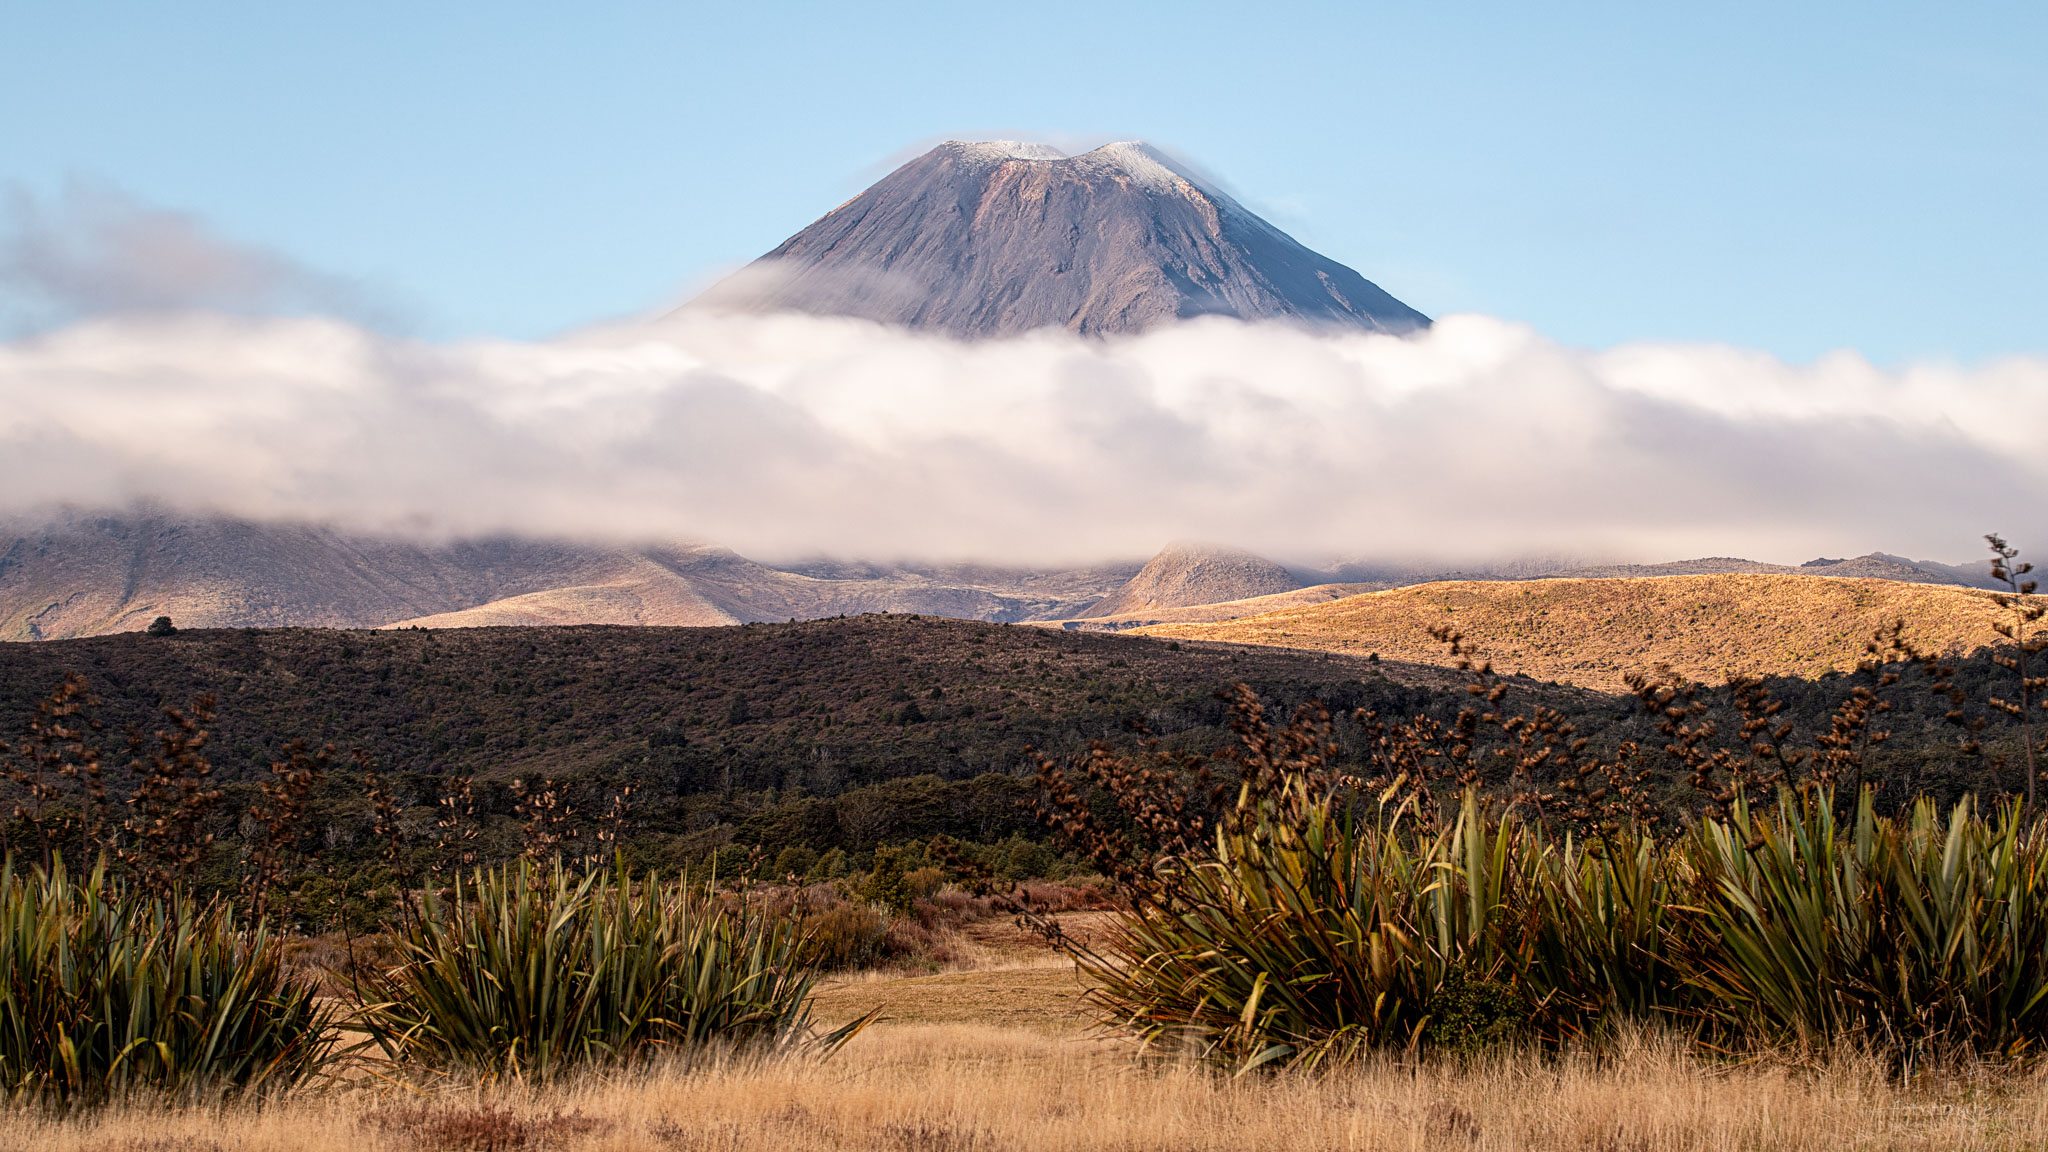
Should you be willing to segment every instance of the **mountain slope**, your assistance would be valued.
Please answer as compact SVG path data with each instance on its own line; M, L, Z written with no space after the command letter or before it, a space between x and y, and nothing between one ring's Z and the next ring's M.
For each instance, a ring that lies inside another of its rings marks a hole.
M31 640L136 630L163 613L191 626L357 626L382 623L598 578L616 566L617 558L601 551L520 540L479 541L437 546L350 536L319 527L144 514L130 517L71 516L10 530L0 526L0 640Z
M778 569L715 547L680 545L636 549L516 540L423 544L351 535L308 525L250 523L216 518L141 514L130 516L73 516L0 530L0 640L42 640L139 630L157 615L169 615L183 627L341 627L583 624L709 625L889 611L1004 621L1071 617L1126 581L1132 569L1111 567L1052 573L980 568L907 568L878 565L817 566L811 571Z
M1418 585L1214 623L1164 624L1138 630L1153 636L1330 651L1418 662L1444 662L1445 646L1429 634L1434 625L1454 627L1497 669L1604 690L1621 690L1625 672L1665 665L1696 679L1718 682L1729 674L1811 676L1855 667L1872 635L1893 620L1905 620L1907 639L1938 650L1969 651L1996 641L1990 625L1999 612L1989 593L1972 589L1869 579L1786 575L1725 574L1639 578L1546 579L1509 582L1453 581Z
M1303 584L1282 566L1247 552L1219 547L1180 544L1167 547L1146 564L1124 586L1089 608L1086 617L1124 617L1159 610L1216 604L1293 591Z
M615 576L595 583L557 587L495 600L481 605L396 621L391 627L462 628L585 625L682 626L719 626L743 622L709 601L684 578L650 561L629 564Z
M1005 621L1069 620L1093 629L1218 620L1364 591L1356 583L1302 589L1303 580L1275 563L1235 550L1181 546L1167 549L1145 565L1028 571L963 565L911 566L829 561L774 567L713 547L686 545L628 548L513 539L427 544L352 535L312 526L137 513L129 516L69 516L0 530L0 641L41 640L139 630L157 615L170 615L183 627L374 627L415 624L432 627L574 624L705 625L887 612ZM1925 583L1966 580L1969 570L1879 555L1791 568L1725 559L1602 569L1588 575L1641 577L1688 571L1765 572L1797 579L1854 574ZM1412 577L1372 580L1378 588L1416 580ZM1257 597L1293 596L1262 604Z
M1119 631L1169 623L1206 623L1237 619L1292 608L1326 603L1367 592L1383 590L1388 585L1377 583L1327 583L1240 599L1173 607L1155 607L1105 615L1093 615L1061 622L1068 630Z
M1071 158L1043 145L952 141L907 163L693 302L691 306L755 312L788 311L855 317L969 338L1005 336L1051 327L1097 336L1133 332L1178 319L1206 315L1287 320L1401 334L1428 326L1429 320L1350 269L1310 250L1141 142L1119 142Z

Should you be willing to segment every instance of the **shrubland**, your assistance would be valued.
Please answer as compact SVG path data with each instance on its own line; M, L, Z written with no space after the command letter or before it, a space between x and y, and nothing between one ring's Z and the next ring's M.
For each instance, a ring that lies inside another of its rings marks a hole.
M516 858L538 834L587 859L622 853L634 868L833 883L871 872L878 848L924 856L940 841L1001 878L1062 877L1079 865L1034 817L1036 761L1080 758L1094 745L1132 753L1148 740L1192 756L1214 755L1232 742L1223 684L1246 683L1277 710L1316 700L1330 706L1341 759L1363 764L1375 738L1358 714L1453 723L1465 695L1455 673L1389 662L929 619L869 617L723 629L492 629L442 632L198 631L0 646L0 830L12 844L56 843L80 860L112 841L131 854L162 853L203 892L264 888L267 900L300 930L368 930L421 876ZM1865 752L1867 769L1889 788L1879 799L1999 792L1995 756L1956 756L1948 700L1917 681L1881 687L1882 672L1763 680L1787 720L1807 733L1826 729L1843 697L1863 686L1884 696L1889 739ZM1599 747L1659 746L1653 715L1629 698L1509 678L1519 701L1556 712ZM2008 675L1987 651L1956 660L1947 684L1975 703ZM1688 769L1669 757L1651 765L1651 787L1682 811ZM1698 689L1703 714L1728 728L1744 723L1733 688ZM2010 748L2012 720L1976 703L1992 752ZM1505 785L1499 762L1477 766L1485 787Z
M1426 708L1436 693L1322 656L1181 651L1150 641L967 622L877 616L725 629L556 628L455 631L198 631L0 646L0 763L20 778L0 781L0 828L17 844L53 837L77 854L126 831L128 794L149 777L162 797L182 796L193 882L217 891L243 887L264 829L264 788L288 786L304 837L270 840L276 904L306 928L362 927L388 910L392 892L426 874L518 857L536 831L585 856L623 852L634 867L832 881L868 873L880 846L918 853L943 836L1003 876L1059 876L1063 867L1031 812L1035 754L1074 754L1098 740L1130 744L1141 729L1194 749L1229 741L1221 684L1243 679L1279 702L1321 698L1396 711Z

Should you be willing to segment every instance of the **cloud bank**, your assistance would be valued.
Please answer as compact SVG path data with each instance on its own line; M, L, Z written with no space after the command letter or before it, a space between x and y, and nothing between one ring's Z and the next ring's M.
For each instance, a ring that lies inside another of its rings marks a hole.
M1963 560L1987 528L2048 548L2048 360L1882 371L1850 354L1799 367L1727 347L1644 345L1582 352L1495 318L1453 315L1417 338L1319 334L1209 319L1108 343L1052 334L973 345L832 319L691 314L536 343L408 341L340 321L183 312L96 318L0 346L0 515L148 502L193 511L420 535L535 534L618 541L700 538L768 559L816 555L1060 563L1139 556L1174 538L1229 542L1285 558L1555 555L1652 560L1721 553L1788 562L1874 550Z
M91 317L213 311L239 315L332 315L375 327L388 326L394 316L351 282L307 267L277 253L222 237L193 215L145 205L109 186L74 181L49 201L12 187L0 194L0 335L17 336L44 331Z

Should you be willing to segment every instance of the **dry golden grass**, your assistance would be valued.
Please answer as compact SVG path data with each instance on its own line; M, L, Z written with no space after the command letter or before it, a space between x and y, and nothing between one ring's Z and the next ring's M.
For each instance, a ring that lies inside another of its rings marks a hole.
M2048 1087L2033 1076L1992 1079L1933 1077L1902 1085L1852 1059L1818 1071L1779 1067L1709 1067L1654 1039L1636 1042L1602 1059L1503 1059L1462 1069L1382 1064L1326 1076L1229 1079L1182 1064L1146 1065L1107 1041L980 1025L883 1026L869 1030L827 1063L793 1060L621 1077L552 1091L453 1089L417 1092L384 1085L333 1090L262 1109L130 1112L67 1122L14 1112L0 1119L0 1149L57 1152L499 1152L552 1149L564 1152L858 1150L865 1152L1242 1152L1246 1149L1443 1149L1632 1152L1702 1149L2037 1149L2048 1126Z
M999 969L973 969L912 976L853 975L821 982L815 1002L815 1019L832 1028L870 1012L879 1012L878 1023L893 1025L939 1025L966 1024L1070 1035L1086 1032L1092 1018L1083 997L1086 986L1070 961L1049 955L1038 961Z
M1498 670L1606 690L1621 690L1624 672L1665 664L1693 678L1717 682L1729 674L1810 676L1854 668L1873 632L1894 620L1906 621L1906 637L1925 649L1970 651L1994 640L1989 626L1999 610L1987 591L1881 580L1762 574L1719 574L1663 577L1436 582L1211 623L1172 623L1137 630L1158 637L1319 650L1423 663L1444 661L1444 646L1429 635L1431 626L1448 625L1460 631Z

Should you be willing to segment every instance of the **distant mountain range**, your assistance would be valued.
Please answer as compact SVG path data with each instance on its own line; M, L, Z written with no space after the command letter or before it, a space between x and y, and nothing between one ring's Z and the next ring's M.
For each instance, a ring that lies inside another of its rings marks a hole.
M1399 333L1425 328L1431 321L1351 269L1308 249L1171 158L1139 141L1118 142L1072 157L1039 143L951 141L908 162L687 306L749 312L787 311L859 318L968 338L1000 337L1051 328L1098 336L1131 333L1176 320L1212 315Z
M1140 570L1127 585L1066 624L1070 629L1121 630L1159 625L1214 623L1312 607L1348 597L1428 584L1470 583L1494 586L1534 580L1620 581L1666 577L1715 576L1812 576L1979 589L1995 588L1985 568L1913 560L1880 552L1847 559L1820 558L1795 567L1729 557L1714 557L1656 564L1585 565L1567 562L1520 561L1477 570L1386 568L1354 563L1326 569L1289 569L1236 549L1175 547L1165 550Z
M160 614L187 626L444 627L584 624L715 625L887 612L997 621L1071 621L1075 627L1117 629L1156 623L1219 620L1465 573L1414 573L1358 578L1356 570L1293 569L1239 550L1175 544L1147 562L1036 570L966 565L894 565L824 561L770 566L717 547L691 544L622 548L510 539L425 544L358 536L306 525L275 525L154 513L125 516L72 516L0 529L0 640L39 640L139 630ZM1971 584L1967 570L1879 554L1794 568L1730 559L1600 569L1516 570L1512 578L1547 575L1612 576L1741 573L1859 576L1920 583Z
M1877 579L1991 588L1987 565L1954 565L1931 561L1914 560L1881 552L1846 559L1817 558L1798 566L1773 565L1737 558L1719 557L1652 565L1610 565L1572 568L1555 574L1584 577L1632 577L1734 573L1808 575Z
M74 516L0 530L0 640L36 640L137 630L159 614L193 626L321 626L342 627L585 624L711 625L876 612L914 613L988 620L1056 618L1080 613L1130 578L1139 565L1044 572L957 566L822 565L780 568L757 563L723 549L689 544L634 549L506 539L432 545L354 536L306 525L269 525L222 519L145 514L132 516Z

